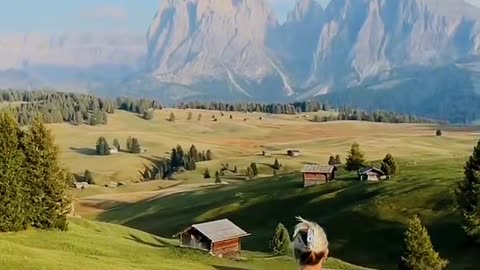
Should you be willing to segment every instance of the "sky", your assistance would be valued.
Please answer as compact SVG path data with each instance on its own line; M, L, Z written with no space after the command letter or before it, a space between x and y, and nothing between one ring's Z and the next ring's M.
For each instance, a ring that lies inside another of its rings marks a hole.
M142 34L146 32L150 23L153 18L161 0L1 0L0 19L0 32L23 32L48 33L79 32L132 32ZM280 17L283 17L293 6L296 0L269 0ZM480 0L467 0L469 1L480 6ZM325 5L331 0L317 0Z

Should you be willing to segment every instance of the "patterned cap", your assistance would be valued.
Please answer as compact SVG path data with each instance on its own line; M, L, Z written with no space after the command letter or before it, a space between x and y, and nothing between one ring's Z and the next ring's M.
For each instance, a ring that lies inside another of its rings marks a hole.
M293 248L298 251L305 253L313 252L318 254L319 253L324 253L328 251L328 242L326 234L322 227L317 224L313 222L308 221L300 217L296 217L299 222L296 226L293 237ZM306 232L307 234L306 243L304 238L299 235L300 232Z

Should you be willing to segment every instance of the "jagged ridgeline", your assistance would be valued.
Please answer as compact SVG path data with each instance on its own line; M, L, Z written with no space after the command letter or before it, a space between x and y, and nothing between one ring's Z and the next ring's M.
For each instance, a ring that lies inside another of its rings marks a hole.
M141 99L119 98L115 100L106 99L86 94L69 93L48 91L21 91L9 89L10 90L0 90L0 98L1 110L9 110L15 115L20 125L30 125L37 117L45 123L59 123L66 122L78 125L86 124L93 125L106 124L108 121L108 114L113 114L116 108L141 114L147 110L152 109L161 109L162 107L156 100Z

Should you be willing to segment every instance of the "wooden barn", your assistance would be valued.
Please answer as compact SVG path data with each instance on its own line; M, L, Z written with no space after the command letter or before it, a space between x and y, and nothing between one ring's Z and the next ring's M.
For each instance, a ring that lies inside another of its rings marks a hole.
M381 170L374 167L369 167L361 170L359 172L360 181L371 181L376 182L387 179L387 175Z
M327 165L321 165L312 164L308 165L305 165L302 171L303 177L304 187L312 186L313 185L324 184L333 181L335 178L337 169L335 166Z
M224 218L223 220L219 220L210 222L192 225L174 236L175 237L179 237L182 247L187 247L206 251L215 256L222 257L233 257L238 256L241 250L241 238L251 235L244 231L229 220Z
M301 154L302 153L298 150L288 150L287 153L288 156L293 157L299 157Z

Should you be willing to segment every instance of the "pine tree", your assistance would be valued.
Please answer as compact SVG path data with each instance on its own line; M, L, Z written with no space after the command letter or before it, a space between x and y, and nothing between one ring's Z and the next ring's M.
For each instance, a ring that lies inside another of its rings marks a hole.
M74 121L75 125L82 125L83 123L83 117L81 113L82 112L76 111L74 115L75 115L74 117Z
M237 167L235 164L233 171L231 172L236 173L238 172L238 171Z
M33 227L40 229L54 229L67 230L67 216L70 212L70 198L68 195L69 176L66 170L60 167L58 155L59 151L54 142L54 138L50 131L46 128L42 122L36 120L25 134L22 139L23 148L25 153L26 168L25 169L28 175L28 193L30 197L30 222Z
M101 156L110 155L110 149L107 141L105 137L99 137L96 144L96 151L97 155L103 155Z
M20 140L22 133L12 114L6 113L0 113L0 146L2 150L0 154L0 229L1 232L25 230L29 222L27 207L27 199L29 195L26 191L25 182L27 178L23 166L25 163L25 158L24 154L21 150L21 144Z
M89 184L93 185L97 184L96 183L91 172L89 170L85 170L83 178L83 180Z
M459 211L463 218L463 227L467 235L472 241L480 244L480 140L474 148L473 152L465 166L464 173L464 179L458 183L458 186L455 192L456 196L456 201Z
M255 176L254 175L253 171L251 167L248 167L246 171L246 174L247 178L251 179Z
M115 138L113 142L113 146L119 151L121 150L121 147L119 141Z
M397 173L398 169L397 164L395 160L391 154L387 154L383 160L383 164L384 162L390 169L390 173L387 174L388 173L384 171L388 176L389 175L393 175ZM381 170L383 171L383 169Z
M199 122L202 118L202 114L200 112L197 119Z
M256 163L251 163L250 167L252 170L253 176L257 176L259 172L258 171L258 167L257 169Z
M436 132L436 136L442 136L442 132L439 128Z
M216 184L220 184L222 183L219 172L217 171L216 170L215 177L215 182Z
M188 112L187 116L187 120L192 120L192 114L193 116L192 112Z
M346 162L346 169L349 171L356 171L364 167L365 161L364 155L362 151L361 153L360 147L358 143L354 143L351 147L351 149L349 152Z
M204 172L204 179L210 179L211 178L210 173L207 167Z
M337 154L335 157L335 164L338 165L342 164L342 161L340 155Z
M126 147L128 152L131 152L132 150L132 146L133 138L130 136L129 136L126 141Z
M195 145L192 144L189 151L189 155L193 158L195 162L198 162L199 161L199 157L198 152L195 146Z
M281 168L281 164L279 162L277 158L276 158L274 163L272 167L274 170L279 170Z
M328 163L330 165L335 165L335 157L331 156L330 157Z
M206 155L206 160L212 160L213 159L213 155L211 151L209 150L207 150Z
M284 255L289 254L291 242L288 230L286 228L282 223L279 223L276 228L275 232L270 242L270 246L271 250L274 255Z
M171 113L168 120L171 122L174 122L176 120L175 115L172 111Z
M131 147L131 148L130 152L136 154L141 153L141 146L137 138L132 138Z
M408 223L407 229L405 233L404 242L404 252L399 267L402 270L439 270L446 269L448 262L440 257L440 256L434 249L429 235L427 230L421 223L421 221L418 216L414 216Z
M381 171L385 173L386 176L391 176L393 174L392 171L391 167L384 161L382 161L381 164Z

